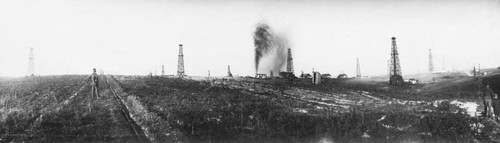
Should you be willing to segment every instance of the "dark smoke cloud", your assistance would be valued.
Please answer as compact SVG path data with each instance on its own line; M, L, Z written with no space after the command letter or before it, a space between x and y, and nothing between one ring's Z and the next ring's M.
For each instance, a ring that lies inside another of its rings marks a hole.
M284 37L273 33L269 26L266 24L259 24L256 29L254 34L255 56L255 69L258 74L259 72L259 67L262 68L261 71L263 73L268 73L271 69L276 76L279 72L283 70L283 69L286 64L286 54L288 46L288 43ZM265 59L265 63L260 63Z
M255 70L258 71L259 63L260 65L260 60L264 54L265 54L269 51L270 47L273 43L273 37L270 30L268 25L264 24L259 24L256 29L255 33L254 34L255 56Z

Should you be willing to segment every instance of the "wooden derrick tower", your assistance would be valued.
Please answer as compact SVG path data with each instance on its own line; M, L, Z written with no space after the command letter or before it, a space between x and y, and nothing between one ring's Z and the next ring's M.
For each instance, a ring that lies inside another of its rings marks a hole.
M180 44L179 43L179 48L178 63L177 76L182 78L183 77L185 76L184 66L183 53L183 48L182 46L184 45Z
M287 64L287 68L286 72L290 73L294 73L293 60L291 52L291 50L289 47L288 51Z
M392 47L391 51L390 68L390 73L389 78L390 76L389 83L391 85L395 85L402 86L404 82L402 75L400 64L398 50L397 52L396 38L394 37L392 37Z
M361 78L361 73L360 69L359 58L357 58L356 71L356 78Z

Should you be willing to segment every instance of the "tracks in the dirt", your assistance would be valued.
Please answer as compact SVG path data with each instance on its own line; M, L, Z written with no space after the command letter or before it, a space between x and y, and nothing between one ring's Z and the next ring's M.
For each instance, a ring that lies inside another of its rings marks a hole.
M345 104L331 103L330 103L319 100L319 101L301 98L301 95L299 94L288 91L282 90L283 91L271 89L263 87L260 87L260 89L252 88L246 88L240 85L241 86L235 85L230 85L226 87L228 87L232 89L237 89L242 91L250 95L267 98L276 98L278 97L274 97L263 94L261 93L266 93L266 92L275 94L276 95L280 95L280 98L297 101L302 103L306 103L323 106L323 107L328 108L336 109L336 110L345 112L349 112L349 108L351 107Z
M140 126L131 118L128 110L126 107L125 103L123 103L123 101L120 96L118 96L113 88L109 83L109 81L107 77L105 79L106 84L108 85L109 89L113 95L114 99L118 101L120 104L120 111L123 116L127 121L130 127L133 131L136 138L139 142L150 142L146 136L145 135Z
M145 136L145 135L140 127L135 122L130 116L129 112L121 99L121 97L116 94L115 89L111 86L110 85L107 77L103 76L101 77L105 77L104 81L109 88L109 91L111 91L113 97L119 104L120 107L118 107L121 115L127 122L131 131L134 135L135 141L143 143L144 142L150 142ZM79 96L83 90L84 89L89 85L87 80L84 80L79 86L78 90L72 95L67 99L55 105L54 110L56 112L67 106L71 106L74 98ZM45 113L43 113L36 117L34 121L35 124L39 124Z

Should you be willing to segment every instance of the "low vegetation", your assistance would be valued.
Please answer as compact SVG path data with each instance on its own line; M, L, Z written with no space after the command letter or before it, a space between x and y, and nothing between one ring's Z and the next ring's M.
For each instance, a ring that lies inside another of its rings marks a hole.
M118 78L122 98L132 99L145 107L140 113L155 115L155 119L169 126L148 127L152 130L173 130L169 133L179 133L175 140L182 142L345 142L487 142L498 141L500 129L486 119L468 116L463 110L446 101L435 104L410 105L402 104L386 104L382 106L349 105L348 112L338 112L336 108L316 105L285 96L276 91L298 88L317 92L350 94L354 91L364 91L375 97L408 100L431 101L437 99L450 98L435 94L424 95L427 99L417 96L421 94L424 86L406 87L389 87L379 82L358 83L354 81L342 80L332 80L320 85L312 85L300 81L290 84L285 81L252 81L253 86L269 89L256 91L239 89L231 87L232 83L216 84L212 81L199 81L173 78L155 77L120 77ZM85 83L86 76L73 76L55 76L3 79L0 83L0 142L133 142L138 140L130 127L130 123L123 118L119 101L114 99L107 84L101 79L101 99L91 101L88 97L90 93L90 86ZM297 108L323 107L315 112L297 112ZM153 124L141 124L141 126L156 126ZM454 97L453 99L470 100L465 98ZM418 97L407 97L413 94Z
M49 76L45 77L36 77L22 78L6 79L0 83L0 89L1 100L0 109L0 139L3 141L9 141L15 139L20 139L22 140L28 138L27 130L32 126L34 121L39 118L42 114L53 107L58 103L70 97L74 92L78 90L80 84L83 77L77 76L68 76L56 77Z
M386 106L381 109L370 110L359 107L353 107L349 113L337 113L333 110L322 115L313 115L295 112L286 104L280 104L280 98L266 98L269 97L280 97L276 95L259 96L222 86L212 86L210 82L155 77L132 80L122 80L124 91L139 97L139 101L144 102L148 110L162 116L163 120L168 120L172 127L183 133L183 141L245 142L315 142L323 140L338 142L392 142L415 141L448 142L490 141L489 135L494 134L493 130L484 130L472 127L477 124L485 125L485 121L467 115L456 107L444 101L437 107L428 107L435 110L425 111L405 111L398 104ZM303 87L307 86L297 85Z
M2 81L0 85L0 96L3 102L0 105L0 142L104 142L117 142L134 141L135 137L128 129L128 123L121 117L118 104L111 96L106 96L108 92L106 87L104 81L100 81L102 98L90 102L90 87L85 81L88 76L72 75L67 76L54 76L32 77L12 79Z

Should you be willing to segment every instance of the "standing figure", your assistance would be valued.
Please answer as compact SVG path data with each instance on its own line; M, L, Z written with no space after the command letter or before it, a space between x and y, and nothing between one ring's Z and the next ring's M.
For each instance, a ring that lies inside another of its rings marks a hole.
M487 84L485 88L483 93L483 97L485 109L485 115L488 117L492 117L494 115L493 102L493 94L492 90L488 84Z
M495 116L495 119L498 123L500 119L500 97L499 97L498 93L492 92L493 98L492 102L493 108L493 112Z
M91 79L92 90L91 97L92 98L98 99L97 98L99 97L98 86L98 76L96 72L96 70L94 67L93 72L89 78Z

